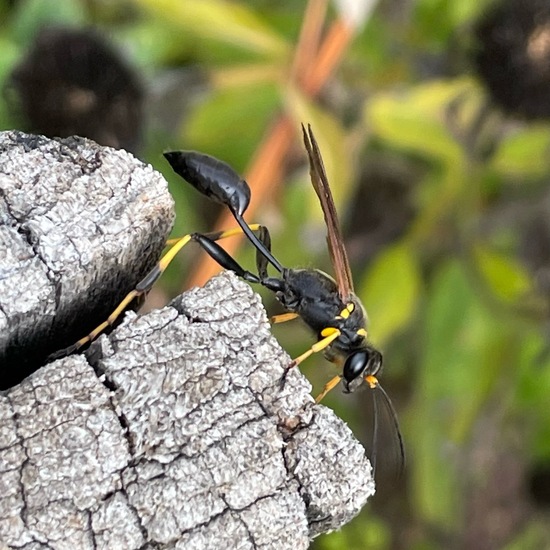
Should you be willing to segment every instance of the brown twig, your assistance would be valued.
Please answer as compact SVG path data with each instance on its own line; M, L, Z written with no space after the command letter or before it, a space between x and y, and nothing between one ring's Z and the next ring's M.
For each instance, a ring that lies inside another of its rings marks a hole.
M299 38L295 51L295 55L290 73L290 80L293 82L300 82L309 67L313 65L319 47L328 5L328 0L318 0L316 1L310 1L307 5Z

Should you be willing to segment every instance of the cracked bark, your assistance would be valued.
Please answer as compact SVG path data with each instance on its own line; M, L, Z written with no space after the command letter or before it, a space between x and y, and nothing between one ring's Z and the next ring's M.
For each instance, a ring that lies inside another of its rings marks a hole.
M327 408L315 405L309 394L310 385L296 368L281 388L281 376L290 359L274 339L259 297L246 284L227 272L200 288L190 289L166 307L140 317L131 312L110 335L101 337L84 355L70 356L45 366L14 387L0 394L0 548L183 548L306 549L312 536L337 528L354 517L374 490L369 463L362 448L342 421Z
M79 138L52 140L19 132L0 132L0 390L12 386L38 367L49 354L71 344L103 321L128 290L133 287L158 259L173 221L173 203L162 175L125 152L99 146L92 141Z

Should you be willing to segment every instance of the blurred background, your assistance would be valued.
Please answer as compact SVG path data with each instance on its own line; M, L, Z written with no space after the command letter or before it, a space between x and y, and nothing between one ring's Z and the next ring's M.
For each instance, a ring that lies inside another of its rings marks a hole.
M369 312L371 341L385 353L385 371L381 381L398 411L407 453L405 476L396 481L392 441L381 448L378 492L358 517L339 532L320 537L312 545L316 550L359 549L550 549L550 2L546 0L317 0L234 0L0 0L0 129L15 128L51 136L83 135L110 146L126 148L161 171L169 179L178 212L174 235L236 225L225 213L200 197L173 174L160 154L167 149L195 149L220 157L246 176L254 191L247 220L266 224L272 232L274 253L285 266L315 266L331 272L321 211L309 180L299 129L300 121L311 123L320 145L341 219L357 292ZM189 246L151 294L150 307L211 276L216 270ZM336 388L325 400L351 427L368 448L372 437L371 396L368 390L345 396ZM296 321L272 329L286 350L295 357L312 343L312 335ZM335 372L320 355L301 365L316 394ZM224 244L247 266L254 267L252 248L229 238ZM264 302L270 314L279 311L271 295L264 292Z

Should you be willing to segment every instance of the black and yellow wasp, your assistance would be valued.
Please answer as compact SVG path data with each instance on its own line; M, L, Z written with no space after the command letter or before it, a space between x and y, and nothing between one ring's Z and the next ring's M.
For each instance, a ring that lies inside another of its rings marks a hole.
M172 241L172 246L156 266L124 299L104 323L62 353L66 354L78 349L94 339L115 321L133 300L147 293L180 250L191 241L195 241L222 267L232 271L245 280L262 285L272 291L287 312L272 319L275 324L299 317L314 331L318 340L306 351L290 363L289 368L296 366L314 353L322 351L329 360L341 365L341 372L328 382L316 400L318 402L342 380L345 392L351 392L365 382L374 392L375 417L372 461L375 466L378 435L378 407L382 406L391 424L393 440L396 444L400 471L404 464L404 448L395 412L388 396L379 383L377 376L382 369L382 354L367 341L366 313L358 297L354 294L352 277L340 230L337 214L319 148L310 126L302 126L303 138L309 160L311 181L320 201L326 224L329 251L335 273L335 279L318 269L295 269L283 267L271 252L271 240L267 227L257 224L247 224L243 217L250 201L250 187L229 165L208 155L192 151L174 151L163 154L174 171L204 195L230 209L239 227L231 230L203 234L193 233ZM256 249L257 275L245 269L221 247L217 241L243 232ZM276 270L277 276L268 275L268 263Z

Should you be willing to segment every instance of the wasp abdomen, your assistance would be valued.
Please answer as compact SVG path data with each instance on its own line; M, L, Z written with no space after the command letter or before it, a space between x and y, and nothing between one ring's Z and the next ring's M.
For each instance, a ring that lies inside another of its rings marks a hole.
M231 210L239 215L243 214L249 205L251 192L247 182L241 178L228 164L209 155L192 151L173 151L164 153L164 155L176 173L182 177L200 192L215 201L224 205L229 206Z

